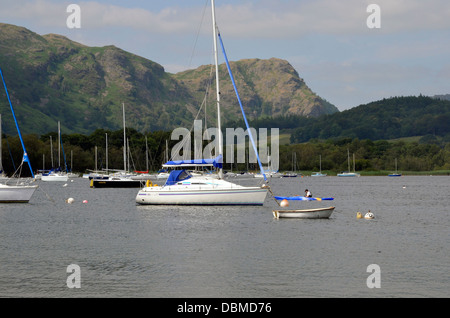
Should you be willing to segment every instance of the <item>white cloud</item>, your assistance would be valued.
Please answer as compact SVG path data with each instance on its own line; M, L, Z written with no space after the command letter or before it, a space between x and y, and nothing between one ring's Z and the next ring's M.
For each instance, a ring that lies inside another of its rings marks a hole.
M450 41L450 1L446 0L300 0L252 0L232 1L216 1L216 16L230 59L278 57L289 60L313 91L340 107L346 108L377 99L396 95L440 93L448 93ZM196 0L134 1L114 1L110 4L105 0L76 2L81 6L81 30L71 30L66 27L67 12L66 8L72 1L58 2L54 0L0 0L0 21L24 26L41 34L52 32L65 35L72 39L91 46L114 45L162 64L170 72L177 72L198 65L212 62L209 55L211 48L211 21L209 2ZM378 4L381 9L381 29L369 29L366 24L367 16L366 7L372 3ZM199 51L192 61L193 43L201 21L200 37L197 46Z
M361 34L369 31L365 22L369 15L366 11L367 6L375 1L381 8L382 32L387 33L420 30L440 30L450 28L450 2L446 0L363 0L353 0L339 1L333 0L301 1L288 1L251 0L230 4L216 4L217 20L220 28L227 31L228 36L251 37L296 37L307 34ZM168 6L158 11L150 9L151 5L142 3L142 7L128 7L130 2L123 6L107 4L95 1L78 2L82 11L82 27L93 28L121 27L148 31L146 32L181 33L197 29L203 13L200 3L191 7ZM60 26L65 23L67 15L65 10L69 2L63 3L50 0L35 0L33 1L18 1L3 3L1 17L5 15L23 19L30 19L46 26ZM210 32L210 15L207 7L203 32Z
M270 37L296 37L307 34L344 34L348 35L363 34L374 30L368 29L366 22L369 15L366 11L368 5L375 2L381 9L381 27L379 31L385 34L421 30L440 30L450 28L450 2L446 0L431 0L427 1L419 0L349 0L343 1L323 0L315 1L272 1L246 2L236 5L225 5L217 8L217 15L220 23L223 23L228 32L235 36Z
M3 21L18 19L27 21L34 25L38 25L46 27L51 26L58 27L65 26L67 17L66 8L68 4L66 5L60 3L56 3L46 0L24 1L6 1L6 0L1 3L0 19Z

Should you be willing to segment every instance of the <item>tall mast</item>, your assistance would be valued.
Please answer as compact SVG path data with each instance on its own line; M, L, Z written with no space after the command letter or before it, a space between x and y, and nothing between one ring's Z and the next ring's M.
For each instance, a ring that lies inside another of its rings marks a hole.
M130 156L129 145L129 141L127 137L127 159L128 157L127 164L127 171L131 171L130 168Z
M52 138L51 134L50 137L50 144L51 160L51 166L52 170L54 168L53 153Z
M350 160L349 151L349 147L348 149L348 172L352 171L350 169Z
M58 120L58 168L62 167L61 166L60 161L60 139L61 141L60 132L60 123Z
M321 172L321 155L319 155L319 160L320 170L320 174Z
M166 144L165 155L164 153L165 159L164 157L165 162L168 162L169 160L169 154L168 145L168 141L166 138Z
M214 52L216 80L216 89L217 111L218 139L219 143L218 148L219 148L218 153L219 156L223 154L222 136L221 127L220 101L219 75L218 55L217 48L217 30L215 18L215 9L214 0L211 0L212 10L212 16L213 34ZM219 178L223 177L222 167L219 170Z
M125 122L125 113L124 102L123 105L123 120L124 138L123 152L124 168L124 172L128 171L127 170L126 149L126 139Z
M2 160L2 136L1 119L1 113L0 115L0 173L4 172L3 171Z
M109 174L108 169L108 138L107 133L105 133L105 137L106 151L105 158L106 156L106 173Z
M146 167L147 173L149 172L148 159L148 149L147 136L145 136L146 150Z

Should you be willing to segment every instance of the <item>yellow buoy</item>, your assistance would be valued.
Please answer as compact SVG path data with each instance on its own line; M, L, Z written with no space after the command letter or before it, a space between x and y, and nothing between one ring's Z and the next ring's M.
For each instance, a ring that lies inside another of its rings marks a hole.
M361 219L362 217L362 213L361 212L357 212L357 216L356 214L357 219Z

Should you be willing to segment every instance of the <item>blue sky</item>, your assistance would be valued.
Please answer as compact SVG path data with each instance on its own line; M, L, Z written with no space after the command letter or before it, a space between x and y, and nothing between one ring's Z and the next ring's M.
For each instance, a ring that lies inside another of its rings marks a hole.
M216 13L217 23L223 38L229 59L233 61L248 58L265 59L275 57L288 60L312 90L342 110L380 99L394 96L450 94L450 1L446 0L278 0L246 0L236 1L216 0ZM206 64L212 64L211 12L209 0L116 0L110 1L0 0L0 22L23 26L41 35L49 33L62 34L75 41L91 46L113 45L161 64L167 71L172 73ZM79 4L81 11L81 28L68 28L66 22L68 15L65 8L72 3ZM371 13L365 10L372 2L380 7L381 28L368 28L366 21Z

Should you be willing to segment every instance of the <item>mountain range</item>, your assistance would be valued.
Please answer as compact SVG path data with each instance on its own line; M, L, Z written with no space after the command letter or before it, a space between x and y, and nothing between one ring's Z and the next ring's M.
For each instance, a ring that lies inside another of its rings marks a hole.
M125 51L114 46L90 47L56 34L39 35L23 27L0 23L0 63L22 133L27 134L43 134L57 129L57 121L61 122L62 133L77 133L88 134L99 128L114 130L122 128L122 105L125 105L126 125L140 131L170 130L180 126L190 128L195 117L199 113L206 117L210 127L216 124L215 95L215 83L211 64L175 74L167 73L160 64ZM312 117L340 112L335 106L315 94L287 61L275 58L266 60L246 59L230 63L247 116L251 119L284 115L297 115ZM226 67L223 63L219 70L221 81L221 105L222 123L242 117ZM3 115L2 131L9 134L16 134L13 121L8 117L11 112L3 88L0 94L0 111Z

